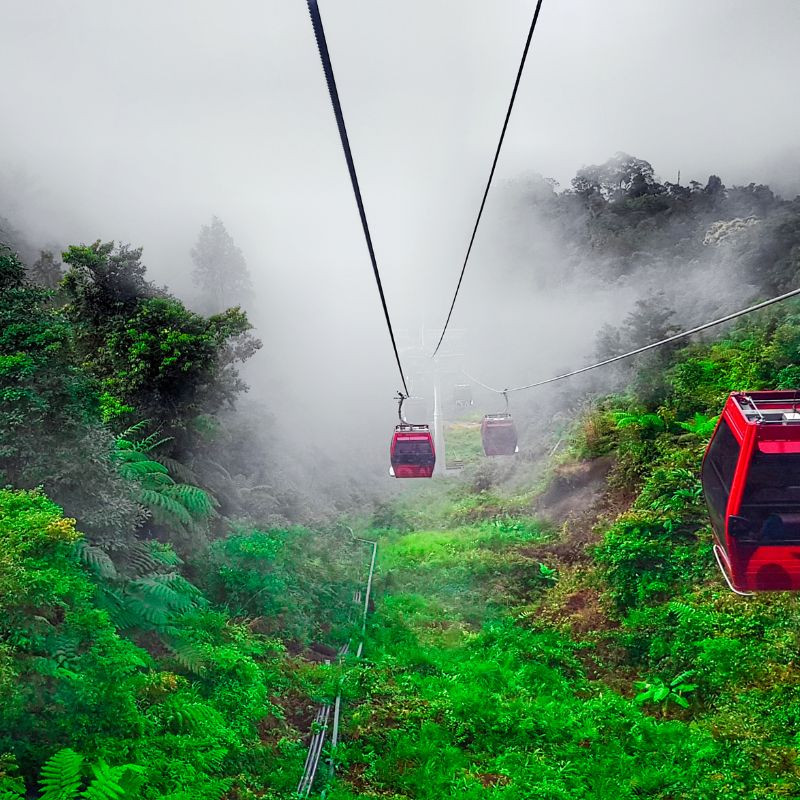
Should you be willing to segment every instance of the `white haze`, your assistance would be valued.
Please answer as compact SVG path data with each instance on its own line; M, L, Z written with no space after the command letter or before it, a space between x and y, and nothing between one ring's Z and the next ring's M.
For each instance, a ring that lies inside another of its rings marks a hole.
M246 369L254 399L264 400L304 454L317 442L354 460L369 452L381 466L395 411L390 399L399 385L306 9L303 0L136 2L0 0L0 108L0 211L38 242L60 245L103 238L143 245L151 276L185 297L191 295L189 252L201 224L219 215L247 258L256 288L249 310L265 346ZM532 217L526 236L540 241L534 264L512 247L519 221L502 201L510 181L535 172L566 184L582 164L603 162L619 149L649 160L663 179L704 180L713 171L728 184L772 181L785 193L800 191L797 151L800 116L794 85L800 70L800 4L793 0L636 1L546 0L453 327L466 332L456 345L466 366L492 385L517 384L582 364L594 351L595 333L604 322L619 322L640 292L652 286L604 286L540 277L560 273L564 250ZM328 0L320 4L393 320L404 341L442 325L485 181L534 3L530 0L406 0Z

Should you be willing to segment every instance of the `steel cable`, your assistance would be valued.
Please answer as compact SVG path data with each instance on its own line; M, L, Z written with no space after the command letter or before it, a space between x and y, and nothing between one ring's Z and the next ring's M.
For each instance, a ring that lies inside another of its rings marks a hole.
M318 5L316 0L307 0L308 7L327 84L354 193L377 286L397 365L405 394L409 394L393 330L376 258L350 145L326 40Z
M444 339L460 289L487 198L495 171L513 107L524 67L542 4L542 0L538 0L535 9L533 17L524 48L505 118L487 182L473 230L470 238L467 250L455 291L440 338L432 355L437 354Z
M500 394L521 391L541 386L580 374L630 357L687 337L707 329L767 307L800 294L800 288L791 291L709 322L670 336L658 341L585 367L522 386L503 389L498 389L487 385L463 371L464 376L475 383L490 391Z

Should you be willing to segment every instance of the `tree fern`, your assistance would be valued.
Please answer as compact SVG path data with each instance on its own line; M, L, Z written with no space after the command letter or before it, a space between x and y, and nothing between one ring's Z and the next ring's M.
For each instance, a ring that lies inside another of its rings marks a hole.
M184 481L192 472L172 459L147 455L170 440L153 433L144 437L138 437L147 423L143 421L128 429L116 439L113 459L117 462L120 473L126 478L139 484L139 501L148 509L155 520L163 525L192 529L196 520L206 520L215 515L217 502L211 495L192 483L176 483L170 472L170 468Z
M215 508L216 502L208 493L196 486L185 484L176 484L165 491L166 493L178 500L192 514L199 517L210 517L216 513Z
M149 595L135 594L125 595L124 613L126 618L132 622L128 627L158 628L169 623L171 616L170 609Z
M214 708L198 700L196 701L188 700L184 697L170 697L154 709L161 720L169 730L178 733L192 733L209 726L219 726L224 724L221 714Z
M94 778L85 791L80 796L89 800L124 800L133 796L143 781L143 769L135 765L123 765L112 768L101 759L97 764L92 766Z
M194 605L191 598L174 588L170 583L169 576L159 575L154 575L133 581L131 585L132 589L155 605L160 603L167 609L171 611L187 611Z
M141 493L142 501L151 511L156 520L165 524L177 522L182 525L190 526L192 522L192 516L186 507L177 499L161 491L142 488Z
M43 766L41 772L40 784L42 792L39 800L71 800L76 797L81 784L81 773L84 757L69 748L65 748L54 754Z
M152 421L148 419L143 419L127 428L119 436L117 440L132 439L134 434L142 433L146 428L150 423Z
M169 442L172 441L172 437L167 437L159 438L158 432L154 432L148 436L135 442L134 445L137 450L143 453L148 453Z
M172 483L172 480L164 480L165 477L169 479L169 473L166 467L159 462L151 460L144 458L130 458L120 459L121 462L119 468L122 475L127 478L136 480L160 483Z
M150 575L129 582L121 596L122 606L115 619L123 623L120 627L129 628L149 628L162 631L169 626L176 614L184 613L197 606L202 597L200 590L181 576L175 573Z
M164 544L154 540L145 541L137 539L131 541L125 554L125 559L127 563L135 572L137 576L143 576L160 570L165 566L177 566L182 562L170 545Z
M86 540L82 539L76 542L74 546L77 554L81 561L91 568L100 578L111 579L117 577L117 570L110 556L102 548L89 544Z
M187 671L201 676L205 670L206 662L205 656L196 643L184 637L176 637L168 639L167 644L177 662Z
M83 756L67 747L54 754L42 767L40 780L41 794L38 800L77 800L82 797L88 800L131 800L136 796L144 778L144 769L136 765L128 764L112 767L102 760L91 767L93 778L87 788L80 792L83 781ZM0 800L25 800L25 795L22 790L18 792L11 789L0 789Z
M159 455L154 455L153 458L167 468L170 474L183 483L195 484L199 480L195 472L190 468L184 464L170 457Z
M161 565L172 566L177 566L183 563L181 559L174 550L171 545L155 541L149 542L150 548L150 554L153 560Z

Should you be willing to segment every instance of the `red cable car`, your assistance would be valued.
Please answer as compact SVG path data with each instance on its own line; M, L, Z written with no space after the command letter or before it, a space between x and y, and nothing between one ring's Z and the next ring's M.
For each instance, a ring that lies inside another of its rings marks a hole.
M401 422L395 428L390 448L390 459L391 467L390 474L397 478L431 478L434 470L435 462L435 451L433 439L428 425Z
M516 429L510 413L489 414L485 415L481 425L481 437L485 456L512 455L518 451Z
M798 391L765 391L730 394L705 454L702 467L702 485L714 533L714 555L730 588L739 595L756 591L800 591L800 413L797 409L800 399Z

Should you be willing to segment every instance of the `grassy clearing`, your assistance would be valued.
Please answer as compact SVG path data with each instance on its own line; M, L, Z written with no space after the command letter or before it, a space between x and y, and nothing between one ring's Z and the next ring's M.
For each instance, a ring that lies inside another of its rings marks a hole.
M464 464L473 464L478 462L484 457L480 429L480 420L474 421L469 420L447 423L444 427L446 454L448 465L458 461Z

